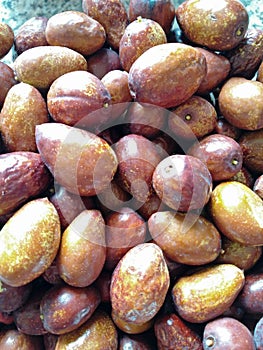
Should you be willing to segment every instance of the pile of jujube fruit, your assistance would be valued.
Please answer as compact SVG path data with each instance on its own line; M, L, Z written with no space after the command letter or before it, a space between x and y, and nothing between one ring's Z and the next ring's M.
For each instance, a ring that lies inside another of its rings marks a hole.
M186 0L176 7L170 0L131 0L127 7L119 0L82 0L82 11L61 11L49 17L34 17L27 20L15 33L7 23L0 23L0 326L0 349L41 350L137 349L182 350L258 350L263 349L263 86L263 29L250 26L248 12L242 3L236 0ZM5 56L12 51L12 64L5 63Z

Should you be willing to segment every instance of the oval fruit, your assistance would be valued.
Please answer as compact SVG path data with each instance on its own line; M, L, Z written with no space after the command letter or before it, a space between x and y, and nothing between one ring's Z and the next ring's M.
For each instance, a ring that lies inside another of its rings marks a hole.
M53 81L60 76L68 72L78 70L87 70L87 61L81 54L67 47L53 46L37 46L29 49L25 51L16 58L14 62L14 68L18 81L30 84L39 89L48 89Z
M200 265L208 263L216 259L220 252L221 248L221 237L218 231L214 225L203 217L199 217L188 230L184 230L184 221L188 219L185 214L168 211L157 212L152 215L148 221L148 227L154 242L161 248L165 256L176 262L189 265Z
M12 29L8 24L1 21L0 22L0 40L1 44L0 49L0 59L2 59L10 50L11 49L14 42L14 33Z
M243 156L241 148L238 142L230 137L223 135L214 133L203 138L200 141L196 142L188 149L187 154L196 157L205 163L214 181L218 181L227 180L236 174L241 170L243 160Z
M99 211L91 209L82 211L70 224L63 233L57 259L57 265L59 273L62 279L68 284L75 287L84 287L88 286L94 282L100 274L104 265L106 256L105 235L105 225L103 217Z
M89 129L104 123L108 120L110 116L107 112L107 108L111 101L110 93L100 80L94 75L86 71L72 71L64 74L56 79L50 86L47 96L47 107L52 118L57 122L73 126L78 123L78 126L84 126ZM91 113L96 110L99 110L98 113Z
M136 101L148 103L160 106L165 108L174 107L184 102L195 93L204 77L207 69L206 62L204 55L193 47L189 45L178 43L164 43L150 48L137 58L131 67L129 73L129 86L133 97Z
M44 46L48 45L45 34L46 25L48 20L48 18L44 16L35 16L37 17L32 17L26 21L20 26L16 32L15 37L15 50L19 56L23 52L33 47L40 46Z
M113 271L110 289L111 302L112 306L112 314L119 320L129 324L137 326L149 322L157 314L163 303L168 290L170 281L168 269L161 249L156 244L150 243L142 243L130 249L119 262L114 271Z
M181 317L188 322L197 323L201 323L206 322L224 313L232 304L244 286L245 280L243 271L234 265L230 264L220 264L204 268L188 276L180 277L175 283L172 290L172 296L176 310Z
M27 203L21 208L9 219L0 232L0 279L7 284L11 286L21 286L30 282L42 274L51 264L57 254L60 242L60 224L58 215L54 206L47 198L35 199Z
M262 300L263 302L263 273L252 273L254 274L250 274L246 275L245 280L245 284L243 288L238 297L237 302L238 306L241 307L244 312L250 314L260 315L263 311Z
M254 131L263 128L263 103L262 99L263 89L263 84L258 81L249 80L242 77L232 77L226 81L220 91L218 99L220 112L226 120L233 125L241 129Z
M199 336L189 327L186 324L180 317L173 313L165 315L160 315L156 320L154 326L154 332L157 339L158 348L159 350L176 349L184 349L199 350L203 350L202 346L202 342Z
M218 229L227 237L231 240L247 245L263 245L263 201L254 191L247 186L237 181L229 181L227 182L223 182L216 186L211 194L210 207L210 211L214 222Z
M0 185L1 189L0 204L0 215L4 215L12 212L29 199L40 194L46 190L51 181L51 175L42 160L38 153L21 151L22 152L13 152L5 153L0 155Z
M100 310L96 310L90 319L81 326L75 330L66 334L59 335L56 346L55 345L55 350L71 350L69 349L86 350L103 349L118 350L118 335L117 330L112 320L106 312Z
M46 103L39 91L34 87L25 83L19 83L11 87L6 96L0 115L0 128L3 141L6 148L9 152L18 151L27 151L36 152L37 150L35 138L35 127L36 125L48 122L48 113Z
M118 50L120 40L128 23L128 16L124 5L121 0L82 0L82 5L83 11L91 17L96 20L104 27L106 34L106 41L109 45L109 46L115 50Z
M245 7L239 0L212 0L208 2L205 0L187 0L179 5L176 11L176 18L181 29L186 37L191 41L200 46L205 46L212 50L217 51L229 50L238 45L238 44L245 36L248 26L249 18Z
M176 154L167 157L158 164L153 173L152 181L154 189L161 200L172 209L184 212L194 209L202 209L209 200L212 189L212 177L205 163L196 158L189 155Z
M102 25L98 22L83 12L70 10L57 13L50 17L48 20L45 32L46 38L49 45L62 46L72 49L84 55L91 55L103 46L106 39L106 34Z
M92 196L108 188L117 170L117 159L114 152L106 141L92 133L60 123L46 123L36 126L36 141L37 147L42 159L53 175L58 183L64 187L70 192L84 196Z
M9 89L17 83L13 69L8 65L3 62L0 61L0 78L1 82L0 91L0 106L1 108L3 104L8 91L9 91Z
M136 20L132 21L125 29L124 33L120 41L119 49L119 53L120 61L122 66L125 71L129 72L130 68L135 61L140 55L151 47L162 44L166 43L167 41L166 35L162 27L155 21L139 16Z
M44 328L49 332L53 334L64 334L72 331L76 329L86 322L93 314L100 303L100 296L98 291L94 287L78 288L66 285L58 285L48 290L41 299L40 310Z
M263 152L263 129L258 129L260 130L253 131L249 131L242 133L242 134L238 141L241 147L243 154L243 163L251 172L262 175L263 171L263 164L262 160Z
M252 334L248 328L244 324L237 320L231 317L223 317L212 321L206 324L204 329L203 336L203 344L204 350L222 350L220 349L229 350L235 349L240 350L256 350Z

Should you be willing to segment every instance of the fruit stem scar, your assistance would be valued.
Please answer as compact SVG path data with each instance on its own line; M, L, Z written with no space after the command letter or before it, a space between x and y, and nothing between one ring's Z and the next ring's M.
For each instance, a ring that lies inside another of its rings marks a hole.
M241 27L237 29L236 32L236 36L238 37L242 35L243 35L244 29L245 28Z
M188 115L185 115L185 119L188 121L190 121L192 118L190 114L186 114Z
M240 163L239 162L238 160L234 158L232 161L232 165L236 166Z
M208 348L213 347L214 343L215 345L214 337L210 336L206 338L205 343L206 347Z

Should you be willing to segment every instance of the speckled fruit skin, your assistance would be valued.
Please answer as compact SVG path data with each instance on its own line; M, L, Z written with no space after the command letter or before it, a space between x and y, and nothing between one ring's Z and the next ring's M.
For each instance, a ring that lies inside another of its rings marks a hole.
M236 174L241 170L243 160L243 156L241 148L238 142L230 137L223 135L214 133L210 135L205 136L202 140L196 142L188 149L187 154L191 155L198 158L206 164L209 170L214 181L218 181L227 180Z
M153 187L159 197L166 205L175 210L186 212L190 210L202 209L208 202L212 191L212 177L205 163L199 160L198 158L188 155L175 154L167 157L160 162L154 170L152 179Z
M229 50L238 45L245 35L248 27L249 18L245 7L240 1L234 0L212 0L208 2L205 0L186 0L176 10L176 18L180 27L187 38L191 41L201 46L205 46L212 50L218 51Z
M112 314L122 321L132 325L137 325L144 324L152 320L161 307L163 303L170 284L169 272L161 250L155 243L143 243L129 250L119 262L112 275L110 290L112 309Z
M238 141L242 149L243 155L243 163L246 168L250 171L256 174L261 175L263 172L263 164L262 160L263 150L263 145L262 141L263 137L263 129L258 129L260 130L253 131L249 131L243 132L241 136Z
M66 285L58 285L48 290L41 300L40 306L40 310L42 317L43 325L46 330L47 331L53 334L64 334L72 331L76 329L86 322L92 315L100 303L101 300L99 292L92 286L84 288L77 288Z
M189 45L178 43L168 43L159 45L150 48L137 58L131 67L129 73L129 85L131 93L134 99L139 102L149 103L155 105L166 108L174 107L182 103L192 96L198 88L206 73L207 68L204 55L193 47Z
M171 108L171 113L168 114L168 125L170 129L176 136L187 140L195 138L200 138L212 132L216 125L217 118L217 114L216 110L212 104L204 98L194 95L186 101L175 108Z
M185 320L194 323L201 323L206 322L222 314L230 307L244 286L245 280L243 271L234 265L230 264L217 264L203 269L188 276L180 277L175 283L172 289L172 295L176 311Z
M4 145L8 151L29 151L36 152L37 150L35 139L35 127L36 125L48 122L48 113L46 103L39 91L34 87L25 83L19 83L11 87L6 96L0 115L0 129Z
M72 71L74 72L69 72L57 78L51 85L47 95L47 107L52 118L57 122L72 126L78 123L79 126L84 126L89 129L98 125L107 122L110 116L107 112L107 108L111 101L110 93L100 80L94 75L86 71ZM98 113L92 114L94 110L99 110Z
M165 315L160 315L156 320L154 326L154 330L157 340L158 346L158 350L177 350L184 349L199 350L203 350L202 343L200 337L190 328L186 324L178 315L172 313Z
M166 33L169 33L175 16L175 7L172 0L153 0L149 1L145 0L130 0L129 3L128 14L130 22L135 21L138 16L142 16L142 17L151 19L159 23Z
M82 0L82 5L83 11L91 17L99 22L104 27L106 34L106 41L114 50L118 50L120 40L128 23L128 15L125 8L124 4L119 0Z
M152 215L148 221L148 227L154 242L161 248L166 257L179 263L191 265L202 265L213 261L219 255L221 248L221 237L218 231L214 225L203 217L201 215L186 232L183 228L184 221L186 216L182 213L178 213L170 211L158 211Z
M38 350L42 350L42 342L41 338L25 334L15 329L9 329L2 332L0 339L0 347L3 349L19 349Z
M0 40L1 44L0 51L0 59L1 59L8 53L12 46L14 42L14 33L11 27L7 24L3 22L0 22Z
M90 319L77 329L64 335L59 335L55 350L68 350L72 349L85 350L118 350L118 335L117 330L109 315L105 312L101 310L96 310Z
M106 38L106 34L104 28L100 23L81 11L74 11L64 11L56 14L50 17L47 23L45 34L49 45L56 45L68 47L84 55L90 55L100 49L104 45Z
M14 44L16 53L19 55L26 50L38 46L43 46L48 45L45 34L46 25L48 20L48 18L44 16L38 16L36 17L32 17L26 21L20 26L16 32Z
M48 89L54 80L60 76L68 72L78 70L87 70L87 62L83 55L73 50L66 47L54 46L37 46L29 49L25 51L14 60L14 68L18 81L27 83L39 89Z
M117 174L117 178L118 182L123 189L134 196L138 201L144 202L150 195L152 191L151 183L153 171L161 159L157 149L151 141L141 135L130 134L123 137L113 146L119 162Z
M39 195L46 190L51 181L51 175L41 159L40 155L34 152L28 152L22 151L20 152L13 152L5 153L0 155L0 185L1 189L0 206L0 215L4 215L12 212L32 197Z
M126 28L124 33L120 41L119 50L120 61L122 66L124 70L128 72L131 66L140 55L151 47L161 44L163 44L167 42L166 34L161 26L155 21L146 18L138 17L135 21L131 22Z
M263 245L263 200L251 189L245 185L237 181L229 181L227 182L223 182L215 187L211 195L211 199L209 205L211 215L216 227L227 237L231 240L248 245Z
M232 77L226 81L220 91L218 99L220 112L224 117L227 120L233 125L241 129L254 131L263 128L263 103L262 99L263 89L263 84L257 81L251 80L241 77Z
M92 196L106 189L110 184L117 169L117 159L114 152L106 141L92 133L60 123L44 123L36 127L36 142L38 150L44 162L54 176L58 183L64 187L70 192L84 196Z
M228 51L223 54L227 57L231 65L229 76L236 76L243 77L247 79L252 79L255 75L262 61L263 37L263 30L259 28L249 28L246 35L240 43L232 50Z
M64 281L68 284L75 287L85 287L91 285L97 278L100 274L104 265L106 256L105 235L105 223L101 213L97 210L91 210L83 210L72 222L63 233L57 259L57 263L59 274Z
M256 350L255 344L253 340L253 336L249 329L245 325L239 321L231 317L223 317L214 320L206 324L203 334L203 346L204 350L222 350L220 349L229 350Z
M228 58L222 55L204 48L198 47L196 48L205 56L207 65L207 72L198 89L197 94L202 96L208 94L217 88L228 77L231 67L230 60L229 62Z
M35 199L27 203L12 216L4 226L0 232L0 279L7 284L14 287L24 285L30 282L42 274L51 264L57 254L60 242L60 224L58 215L54 206L47 198Z
M8 65L3 62L0 61L0 78L1 82L0 91L0 106L2 107L3 104L7 93L11 87L15 85L17 83L13 69Z

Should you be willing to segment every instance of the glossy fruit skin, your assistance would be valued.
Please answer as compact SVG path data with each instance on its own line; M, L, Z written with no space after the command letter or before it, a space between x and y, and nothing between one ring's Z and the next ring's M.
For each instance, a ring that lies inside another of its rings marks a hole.
M263 205L262 199L247 186L237 181L229 181L225 182L222 182L215 187L211 196L211 200L209 205L212 218L217 228L227 237L231 240L247 245L262 245L263 239L262 219Z
M263 130L259 129L261 130L243 132L239 139L239 143L242 149L243 155L243 163L248 169L249 170L256 174L262 174L263 170L262 158L263 150L263 145L262 140L263 134Z
M98 124L102 123L107 121L109 117L106 113L107 108L111 101L110 93L100 80L91 73L83 71L73 71L65 74L54 81L50 87L47 96L47 107L52 118L57 122L72 126L76 125L83 126L89 130ZM92 117L92 111L100 110L96 117ZM98 120L98 115L101 115L102 121Z
M34 87L28 84L21 82L11 87L7 94L1 111L0 120L0 125L1 133L4 145L7 151L11 152L20 151L25 151L36 152L37 150L35 138L35 126L49 121L46 102L38 90Z
M212 50L218 51L229 50L238 45L245 35L248 27L248 14L243 4L238 1L223 0L217 1L210 1L209 4L204 0L186 0L176 9L176 19L185 36L191 41L200 46L204 46Z
M263 175L261 175L257 177L253 185L253 191L263 199Z
M19 56L23 52L30 48L38 46L44 46L48 45L45 34L46 25L47 25L48 18L44 16L38 16L36 17L32 17L23 23L18 29L15 35L15 39L14 43L16 52Z
M193 47L189 45L178 43L168 43L159 45L150 48L137 58L131 67L129 73L129 84L132 96L137 101L151 104L166 108L174 107L184 102L195 93L206 73L207 68L204 55L202 54Z
M39 195L46 190L51 182L51 175L42 160L39 154L33 152L20 151L14 152L5 153L0 155L0 183L2 191L0 199L0 215L5 215L14 211L28 200Z
M224 56L227 57L230 63L231 67L229 74L229 76L236 76L243 77L247 79L252 79L255 75L258 70L262 60L263 36L263 30L259 28L249 28L245 36L238 45L238 46L231 50L224 53Z
M44 350L43 342L41 337L28 335L18 331L18 330L13 329L9 329L4 331L2 336L0 338L0 346L2 349L13 350L19 349L28 350Z
M14 33L11 27L7 24L3 22L0 22L0 40L1 44L0 53L0 59L1 59L8 53L12 46L14 42Z
M221 250L221 236L214 225L203 217L199 216L191 226L190 228L184 230L184 221L188 219L185 214L171 211L158 211L152 215L148 221L148 227L154 242L161 248L165 255L167 257L176 262L189 265L201 265L211 262L217 258Z
M161 159L156 147L150 140L142 136L134 134L130 134L123 137L114 145L114 150L117 156L118 162L118 168L116 176L117 181L120 186L138 200L143 203L148 198L151 193L151 189L152 175L155 168Z
M81 326L75 330L66 334L59 336L56 345L55 350L69 350L73 348L77 348L79 350L92 350L96 349L105 350L118 350L118 335L117 330L109 315L105 312L99 309L95 311L91 318L87 321Z
M208 94L213 91L218 87L220 87L221 83L228 77L231 67L230 60L226 57L204 48L198 47L196 48L205 56L207 65L207 71L206 75L202 81L197 91L197 94L202 96Z
M53 175L57 182L71 192L83 196L92 196L106 189L110 184L117 169L117 159L114 152L106 141L90 132L76 128L60 123L44 123L36 127L36 141L37 147L42 159Z
M167 43L166 35L162 27L157 22L147 18L139 17L133 21L126 27L123 35L120 41L119 51L120 61L122 66L125 71L129 72L130 68L137 58L144 52L151 47L161 44Z
M156 244L150 243L143 243L131 248L120 261L113 272L110 290L112 309L112 314L122 322L136 326L150 322L159 310L163 303L169 287L169 272L161 250Z
M113 70L117 69L121 69L121 65L119 55L117 52L111 49L106 47L102 47L102 48L94 53L94 54L87 57L86 58L88 66L88 71L93 74L100 79L101 79L108 73Z
M14 287L24 285L32 281L41 275L52 262L57 254L60 242L61 235L59 218L55 208L51 202L46 198L38 198L30 201L25 204L9 219L0 232L0 278L7 284ZM34 211L34 216L31 215Z
M84 13L84 12L70 10L57 13L49 18L46 26L45 33L46 38L49 45L55 45L68 47L84 55L89 55L97 51L104 45L106 38L106 34L104 28L100 23Z
M216 110L212 104L205 99L200 96L196 96L194 95L184 102L177 107L171 109L171 113L168 114L168 125L170 129L175 135L176 137L189 140L193 139L195 137L200 138L212 132L216 125L217 115Z
M249 246L236 242L229 240L226 236L222 236L222 250L220 254L216 260L217 263L230 263L235 265L243 270L248 270L252 268L260 258L262 254L262 246Z
M216 264L205 268L204 268L188 276L186 275L179 278L175 283L172 289L172 295L176 311L185 320L194 323L202 323L213 319L223 314L233 303L244 286L245 280L243 271L234 265L230 264Z
M12 287L8 285L1 281L0 282L0 311L3 312L11 313L13 311L17 309L25 303L29 296L32 290L32 284L27 284L20 287Z
M158 350L179 350L184 349L201 350L203 349L201 340L199 336L187 326L181 318L175 314L169 314L167 315L162 315L157 318L154 324L154 330L157 340L158 346Z
M105 219L106 229L105 233L107 246L106 251L106 259L104 267L110 271L114 269L119 261L126 253L130 249L135 246L144 242L146 237L146 224L142 217L136 212L130 208L126 207L122 207L118 212L113 212L107 216L106 221Z
M131 0L129 3L128 14L130 23L131 22L136 20L138 16L142 16L142 17L151 19L159 23L164 30L167 35L171 28L175 15L175 7L172 1L168 0L155 0L150 2L143 0Z
M243 155L242 150L238 142L227 136L213 133L215 134L208 135L203 138L198 142L195 143L188 149L187 154L194 156L203 161L207 166L211 174L213 181L217 181L228 180L233 176L241 169L243 161Z
M242 77L233 77L227 80L220 91L218 99L220 112L221 112L225 119L238 128L246 130L260 130L263 126L263 103L261 98L263 91L263 84L257 81L249 80ZM244 96L244 91L246 92Z
M67 285L60 285L52 288L47 291L41 300L40 309L44 328L49 332L53 334L64 334L72 331L78 328L94 315L93 314L99 305L101 300L99 292L92 286L81 288L72 287Z
M92 284L97 278L101 272L106 259L105 232L105 223L100 212L94 209L82 211L70 224L63 233L57 259L58 268L59 274L64 281L68 284L75 287L86 287Z
M120 40L128 23L128 15L125 7L123 3L119 0L82 0L82 7L83 11L91 17L96 20L104 27L106 34L106 41L114 50L118 50L119 46Z
M0 94L0 106L2 107L3 104L7 93L11 87L15 85L17 82L15 79L15 75L13 69L8 65L3 62L0 62L0 77L1 81Z
M212 189L212 178L208 169L204 163L197 158L189 155L176 154L176 155L169 156L162 160L157 166L154 171L152 180L153 182L153 186L157 194L164 203L172 209L184 212L194 209L201 209L208 201L210 197Z
M233 318L229 317L224 317L213 320L207 323L204 330L203 339L203 344L204 350L222 350L220 349L229 350L256 350L252 334L248 328L244 324L237 320Z
M263 274L261 273L256 273L252 274L248 274L245 279L245 284L239 296L237 301L239 306L246 312L252 314L258 314L262 313L263 307L262 309L263 291Z
M77 70L87 70L87 62L84 56L71 49L64 47L47 45L45 46L31 48L25 51L14 60L14 70L17 77L18 81L27 83L39 89L48 89L54 80L65 73Z

